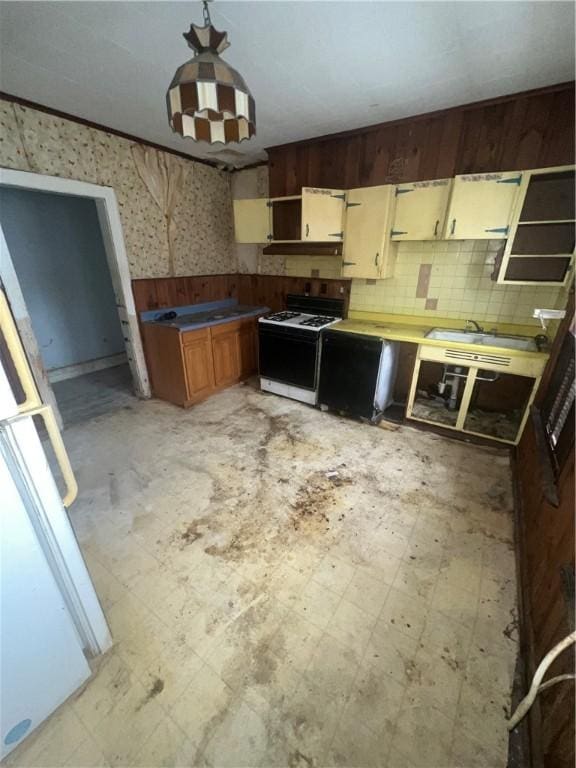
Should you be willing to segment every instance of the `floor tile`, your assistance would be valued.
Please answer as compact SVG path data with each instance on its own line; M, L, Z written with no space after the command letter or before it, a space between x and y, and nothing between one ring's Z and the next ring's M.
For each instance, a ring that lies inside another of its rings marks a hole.
M169 717L165 717L144 741L132 762L133 768L186 768L197 764L198 749L187 737L183 730Z
M384 673L389 675L402 685L407 685L414 676L414 658L420 645L417 639L398 630L384 619L377 623L372 634L363 662L378 668Z
M343 720L347 723L360 723L386 741L390 741L394 732L394 728L405 693L405 687L388 674L384 673L378 664L365 664L354 682L346 708Z
M153 684L148 690L140 683L136 681L125 695L116 701L115 705L96 727L91 729L92 735L111 766L123 766L132 764L144 741L160 723L165 716L165 712L155 700L156 688Z
M392 748L410 761L415 768L425 768L451 766L451 746L454 721L432 707L423 707L407 705L402 708L397 717L396 727L392 742Z
M351 581L355 571L354 565L328 554L312 574L312 579L316 582L328 588L337 594L342 595Z
M385 583L383 579L379 578L373 578L373 575L359 568L352 579L344 594L344 599L360 608L365 612L375 616L379 615L387 597L391 585Z
M336 640L326 632L317 645L316 650L308 666L304 672L305 679L317 689L323 693L326 698L335 697L346 697L358 673L361 656L351 647Z
M314 581L309 581L294 606L294 611L317 626L324 629L331 619L341 599L341 597L322 585Z
M270 647L276 655L287 658L301 673L306 669L323 635L323 630L301 615L290 611L284 618L277 631L271 640Z
M426 620L428 609L428 603L421 598L409 595L394 588L391 588L381 613L380 620L392 626L405 634L415 638L419 638L423 630Z
M110 712L120 698L126 695L135 679L134 673L121 656L113 648L96 666L92 677L80 691L73 696L70 702L71 707L81 720L92 729L98 726L99 722Z
M445 582L439 581L435 588L431 603L433 608L444 615L448 618L469 627L473 627L478 613L478 596L466 590L454 586Z
M198 672L192 681L170 709L170 715L183 730L192 743L200 749L202 745L207 743L212 734L213 724L223 718L234 696L234 692L206 663Z
M363 656L371 636L376 620L375 616L366 612L347 600L343 597L326 628L326 632L343 644L352 649L359 658Z
M385 768L388 764L387 760L390 747L390 736L385 732L374 733L362 724L343 717L340 724L333 742L329 750L326 764L335 768L350 768L354 766L358 768Z
M227 768L250 768L259 764L267 748L268 738L265 724L261 717L242 701L238 700L227 711L223 717L216 722L211 736L202 752L211 765Z

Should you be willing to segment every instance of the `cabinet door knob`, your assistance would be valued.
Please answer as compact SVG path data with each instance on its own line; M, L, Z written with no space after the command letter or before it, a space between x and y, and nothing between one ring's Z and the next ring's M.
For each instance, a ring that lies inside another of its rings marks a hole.
M308 237L309 235L309 226L310 225L306 224L306 232L305 236Z
M456 220L455 217L452 221L450 233L450 235L454 235L456 226Z
M374 262L375 266L378 266L379 253L378 252L375 254L375 258Z
M434 231L434 237L437 237L438 232L439 220L436 220Z

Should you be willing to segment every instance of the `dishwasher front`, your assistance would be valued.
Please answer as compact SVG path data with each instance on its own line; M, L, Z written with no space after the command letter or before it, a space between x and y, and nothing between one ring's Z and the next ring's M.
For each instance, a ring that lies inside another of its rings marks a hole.
M331 330L325 330L321 335L320 369L318 403L321 407L346 413L374 422L378 421L388 406L392 403L397 364L397 345L377 337Z

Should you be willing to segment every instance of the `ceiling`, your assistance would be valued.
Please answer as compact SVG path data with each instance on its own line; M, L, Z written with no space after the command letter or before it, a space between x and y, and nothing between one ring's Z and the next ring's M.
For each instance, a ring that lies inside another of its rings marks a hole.
M263 148L570 80L574 75L574 6L573 2L335 2L217 1L210 6L214 27L227 31L231 47L222 56L244 76L257 102L257 137L228 147L196 143L172 133L167 121L164 94L176 68L192 55L181 35L192 22L202 23L201 2L0 2L0 90L190 154L238 166L266 158Z

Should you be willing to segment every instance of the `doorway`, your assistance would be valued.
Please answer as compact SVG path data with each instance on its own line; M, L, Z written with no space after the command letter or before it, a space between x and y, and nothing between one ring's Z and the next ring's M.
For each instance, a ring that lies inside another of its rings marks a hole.
M2 252L0 275L43 400L53 407L62 426L69 426L127 405L135 396L148 397L150 393L139 330L131 290L128 266L115 194L111 188L23 172L2 170L0 177L0 226L2 230Z

